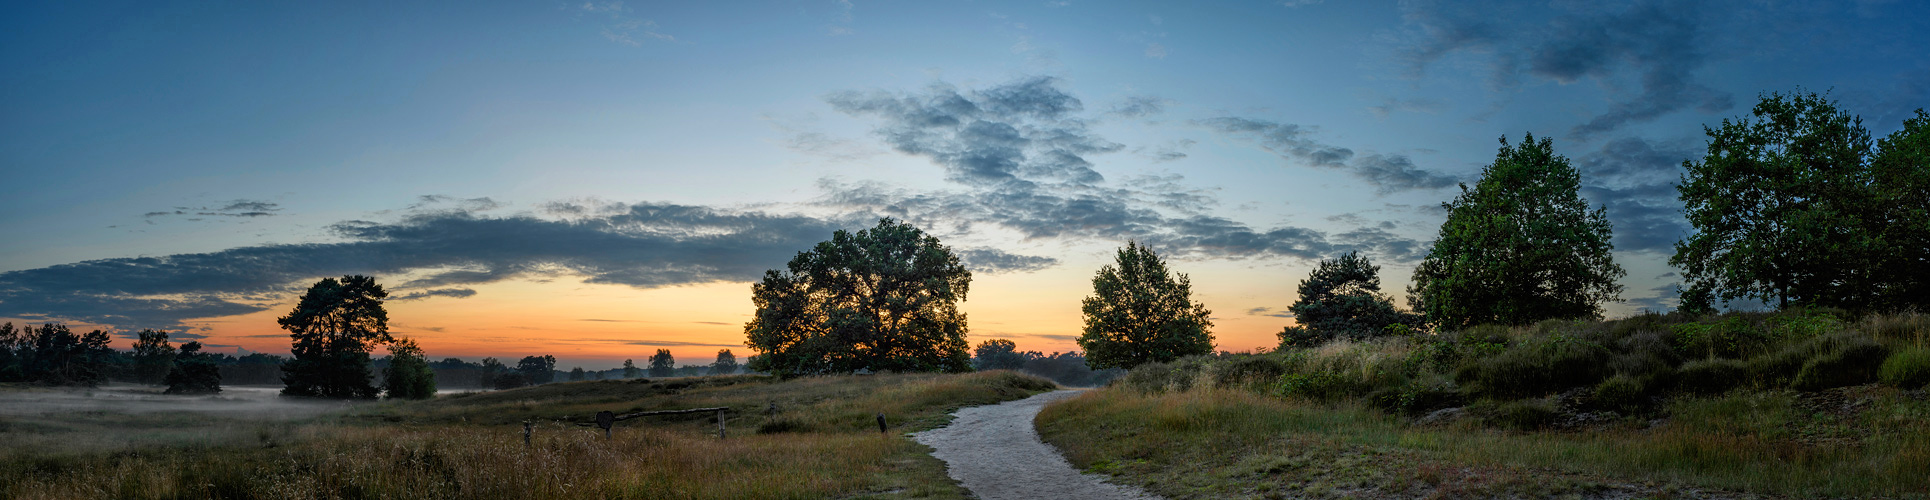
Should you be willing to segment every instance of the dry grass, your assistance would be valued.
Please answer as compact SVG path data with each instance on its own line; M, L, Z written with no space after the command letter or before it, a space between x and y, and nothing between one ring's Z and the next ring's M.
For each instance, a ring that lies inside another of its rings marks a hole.
M1670 405L1671 419L1653 428L1636 421L1592 432L1504 432L1466 424L1425 427L1350 403L1332 405L1266 396L1243 390L1200 387L1185 392L1149 393L1119 388L1095 391L1047 407L1038 419L1042 437L1061 448L1076 466L1120 474L1121 478L1174 498L1287 497L1669 496L1691 491L1721 497L1738 493L1808 496L1930 497L1930 402L1921 394L1868 385L1819 395L1780 391L1748 392L1709 398L1684 398Z
M197 427L178 417L146 416L132 420L162 418L212 437L165 443L145 441L82 449L10 447L0 454L0 498L692 498L963 497L967 494L944 475L944 466L902 433L939 425L955 407L1019 398L1051 387L1051 383L1007 371L961 375L888 375L814 378L782 382L754 376L661 383L616 381L571 383L415 402L384 402L306 420L269 425L247 420L205 419ZM665 409L724 405L753 411L735 413L730 420L732 436L719 440L710 415L619 422L612 438L556 417L580 420L598 410ZM54 441L67 430L18 423L4 426L0 439ZM529 446L523 445L521 419L542 416ZM755 430L775 420L794 421L782 433L758 434ZM894 421L892 432L880 435L873 416L881 411ZM131 420L108 411L90 418ZM776 414L763 413L774 403Z

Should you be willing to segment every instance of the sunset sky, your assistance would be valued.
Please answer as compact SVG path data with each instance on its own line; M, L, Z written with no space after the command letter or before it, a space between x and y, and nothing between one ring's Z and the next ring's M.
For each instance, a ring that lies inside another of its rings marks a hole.
M1504 137L1545 136L1583 172L1585 198L1608 209L1626 289L1608 316L1673 306L1671 244L1687 232L1673 188L1682 163L1703 148L1702 126L1746 114L1761 92L1824 91L1881 136L1930 98L1930 7L1921 2L1367 2L1303 0L1205 3L1062 1L887 2L813 0L760 2L6 2L0 17L0 320L118 330L117 347L142 328L167 329L216 347L286 354L289 340L274 322L318 278L367 273L389 288L392 331L418 340L431 358L555 354L561 367L609 368L667 347L684 363L707 363L721 347L748 357L741 328L753 313L749 283L830 234L898 216L941 238L975 269L967 302L971 342L1007 337L1027 351L1073 351L1092 274L1131 238L1163 252L1211 311L1220 350L1274 346L1296 286L1317 260L1358 249L1382 266L1383 290L1400 299L1460 183L1474 181Z

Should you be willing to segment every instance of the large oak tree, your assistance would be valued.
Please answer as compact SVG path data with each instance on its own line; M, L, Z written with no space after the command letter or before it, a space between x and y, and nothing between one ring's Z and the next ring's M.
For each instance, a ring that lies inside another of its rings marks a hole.
M371 276L350 275L341 279L325 278L311 287L288 315L277 319L282 328L290 332L294 357L283 366L284 395L335 398L373 399L380 393L372 383L369 352L376 347L394 340L388 332L387 315L382 303L388 294Z
M1209 310L1191 299L1188 275L1171 273L1164 260L1148 247L1130 241L1128 246L1117 251L1115 265L1102 266L1093 279L1094 294L1082 301L1085 326L1078 343L1086 352L1087 363L1094 369L1130 368L1146 362L1168 362L1183 356L1210 353L1214 347Z
M970 371L966 319L956 304L966 298L971 274L950 249L911 225L886 218L872 228L855 232L841 231L792 259L785 270L771 270L752 288L757 317L745 325L746 345L760 354L752 358L750 369L786 376L825 373L846 373L863 369L875 371Z

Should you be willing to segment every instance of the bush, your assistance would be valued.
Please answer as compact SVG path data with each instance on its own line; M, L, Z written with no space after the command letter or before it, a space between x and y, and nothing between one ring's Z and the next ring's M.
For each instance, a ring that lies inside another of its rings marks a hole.
M1720 393L1741 385L1746 382L1750 372L1749 367L1740 360L1726 359L1705 359L1686 363L1678 370L1676 379L1680 388L1693 393L1704 394Z
M1865 336L1844 334L1827 337L1828 346L1806 362L1795 377L1792 387L1799 390L1810 391L1867 383L1875 380L1878 369L1888 355L1888 349Z
M1480 393L1494 397L1511 398L1538 396L1570 387L1592 385L1606 375L1610 355L1605 347L1564 334L1556 333L1524 341L1495 355L1471 360L1457 370L1457 379L1470 384Z
M1691 323L1672 326L1674 348L1683 356L1693 358L1713 357L1726 358L1741 358L1764 350L1770 343L1772 336L1761 329L1745 315L1732 315L1714 323Z
M1224 358L1206 368L1217 388L1234 387L1274 381L1287 372L1287 368L1283 362L1273 357L1262 355L1240 355L1229 359Z
M1369 402L1375 407L1389 413L1411 416L1418 416L1437 409L1459 406L1465 403L1465 399L1457 386L1445 379L1423 381L1417 380L1395 387L1382 388L1374 391L1368 395Z
M1882 365L1879 370L1879 378L1886 384L1905 389L1914 389L1930 384L1930 349L1918 347L1903 350L1892 355Z
M1491 426L1521 431L1530 431L1544 428L1554 423L1559 415L1550 403L1539 400L1523 400L1503 403L1485 412L1484 421Z
M1277 385L1277 393L1284 397L1299 397L1322 401L1331 401L1354 395L1363 388L1361 384L1339 373L1324 371L1318 371L1310 373L1296 373L1282 376Z
M1629 411L1643 406L1646 401L1646 386L1640 379L1623 374L1609 378L1596 385L1592 392L1592 400L1595 406L1604 409L1619 411Z

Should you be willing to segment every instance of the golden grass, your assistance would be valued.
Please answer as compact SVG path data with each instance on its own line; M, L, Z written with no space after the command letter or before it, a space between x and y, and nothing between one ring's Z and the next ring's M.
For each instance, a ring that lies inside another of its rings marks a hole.
M204 427L239 427L256 432L218 432L220 438L167 444L129 443L117 449L10 448L0 454L0 498L697 498L965 497L926 448L904 437L902 433L940 425L953 408L1019 398L1050 387L1050 382L1006 371L958 375L915 374L809 378L783 382L755 377L697 381L688 385L622 381L570 383L417 402L383 402L312 420L272 425L243 421L206 421ZM600 430L576 426L555 417L582 420L597 410L660 409L707 406L749 409L731 415L731 437L718 440L711 415L625 420L607 440ZM31 438L50 444L62 431L10 425L0 439ZM757 434L754 429L776 418L802 422L782 433ZM521 419L543 416L530 446L523 445ZM874 415L882 411L894 420L892 433L878 433ZM762 413L774 403L780 408L774 416Z

